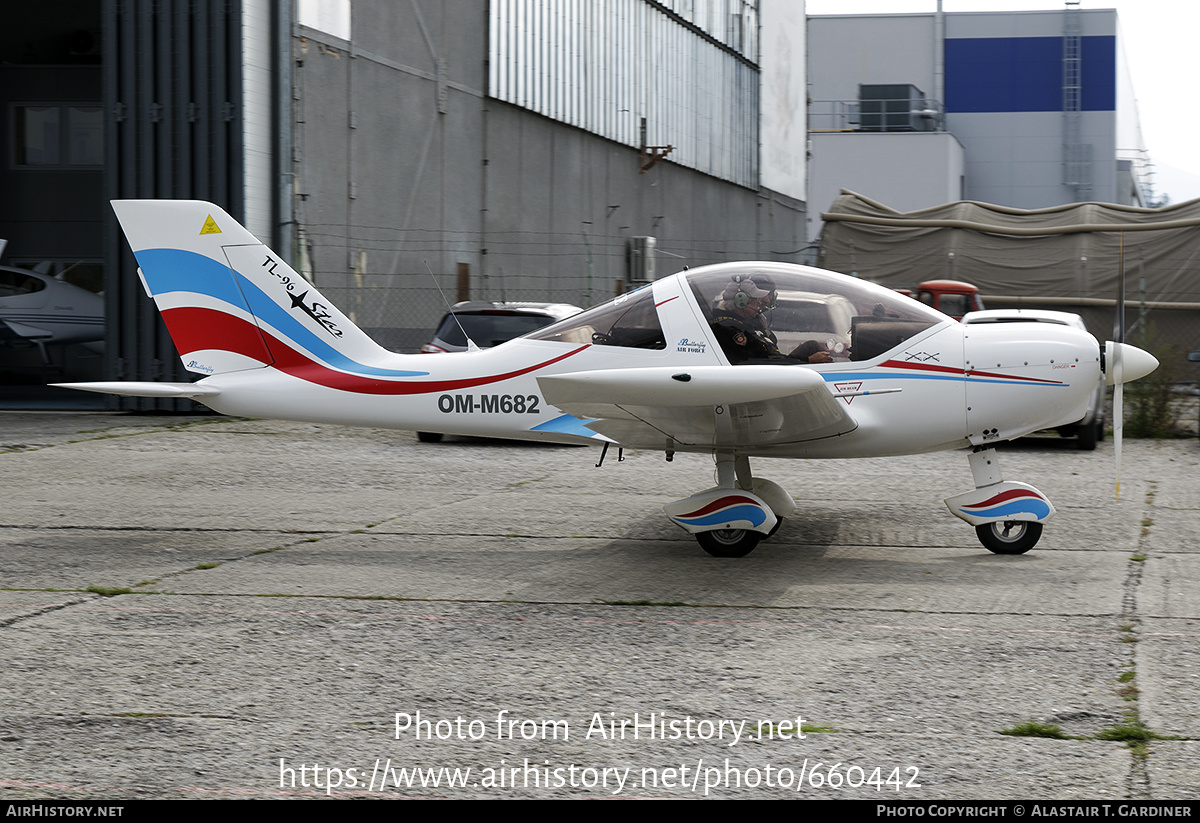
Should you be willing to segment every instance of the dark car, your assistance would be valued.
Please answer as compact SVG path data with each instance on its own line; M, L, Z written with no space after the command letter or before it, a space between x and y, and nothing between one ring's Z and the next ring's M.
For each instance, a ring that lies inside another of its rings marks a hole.
M464 301L454 305L442 319L432 340L422 346L421 353L436 353L461 352L468 350L467 337L479 348L490 348L524 335L581 312L582 308L568 304L521 302ZM424 442L439 442L444 436L440 432L418 432L418 439Z
M455 304L442 319L432 340L421 347L421 353L441 353L467 350L467 337L480 348L490 348L579 313L583 310L575 305L550 303L465 301Z

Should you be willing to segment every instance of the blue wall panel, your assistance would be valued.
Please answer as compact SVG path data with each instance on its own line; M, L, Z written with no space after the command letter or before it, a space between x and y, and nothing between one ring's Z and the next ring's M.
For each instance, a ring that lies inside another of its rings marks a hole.
M947 112L1029 112L1062 110L1063 62L1063 37L1026 37L1022 38L948 38L945 43L945 103ZM1081 38L1082 109L1088 111L1115 110L1116 76L1115 36L1091 36Z

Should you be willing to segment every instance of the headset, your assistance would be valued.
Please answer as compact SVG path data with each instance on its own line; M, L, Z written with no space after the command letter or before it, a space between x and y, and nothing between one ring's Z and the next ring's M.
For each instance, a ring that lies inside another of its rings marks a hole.
M729 298L737 309L745 309L753 298L747 291L747 287L751 287L757 290L768 292L768 304L763 307L763 312L776 308L777 292L772 283L772 289L764 289L749 275L733 275L731 285L737 285L737 291Z

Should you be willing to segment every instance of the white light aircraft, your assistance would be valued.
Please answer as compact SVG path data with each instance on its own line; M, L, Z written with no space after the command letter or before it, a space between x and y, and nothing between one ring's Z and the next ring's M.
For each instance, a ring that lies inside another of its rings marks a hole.
M112 382L64 384L75 388L134 396L189 397L224 414L624 447L713 455L718 485L663 508L713 556L744 556L796 507L787 490L751 473L750 457L837 458L912 454L965 448L976 488L945 500L952 514L975 526L982 545L999 554L1021 554L1035 545L1055 508L1035 487L1002 478L995 444L1080 419L1099 380L1126 382L1152 372L1158 361L1140 349L1120 343L1099 344L1090 334L1073 328L1036 324L964 325L907 297L861 280L813 268L773 262L724 263L680 272L499 347L436 356L396 354L378 346L286 264L220 208L200 201L114 201L114 208L140 267L143 284L159 308L186 368L205 377L193 383Z
M0 344L19 346L37 345L44 363L51 364L47 345L82 344L93 352L102 353L104 336L104 302L101 296L48 274L0 265ZM0 255L6 246L6 240L0 240Z

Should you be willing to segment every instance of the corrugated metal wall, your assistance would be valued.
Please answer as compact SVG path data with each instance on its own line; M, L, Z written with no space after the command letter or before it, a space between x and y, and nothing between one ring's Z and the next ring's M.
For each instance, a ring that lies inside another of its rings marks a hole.
M646 145L675 147L668 157L674 162L750 188L758 188L759 69L757 65L757 10L751 2L732 3L715 18L721 38L661 5L643 0L492 0L489 13L489 94L493 97L632 147L641 147L644 121Z
M242 0L104 0L105 187L107 199L146 198L203 199L218 203L239 220L244 216L242 45ZM110 380L189 380L152 302L147 297L136 274L136 263L110 210L105 227L105 286L107 311L106 372ZM142 410L184 410L192 407L189 401L120 398L120 408Z

